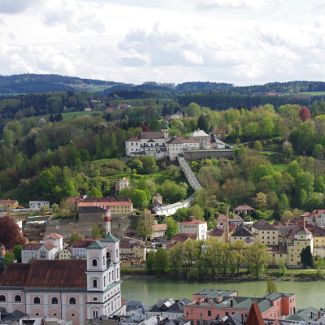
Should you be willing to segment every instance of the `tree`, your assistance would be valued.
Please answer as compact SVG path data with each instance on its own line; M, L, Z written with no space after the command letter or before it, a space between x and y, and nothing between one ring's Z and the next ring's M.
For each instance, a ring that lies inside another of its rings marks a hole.
M277 288L275 283L273 282L275 281L269 280L267 282L267 293L275 293L277 292Z
M263 150L263 146L261 142L262 141L257 141L259 140L255 141L254 146L254 150L258 151L262 151Z
M156 253L154 257L153 270L157 275L161 275L165 274L168 270L168 254L166 250L162 248L159 248Z
M149 203L148 200L147 195L145 191L140 189L135 189L131 194L131 198L133 203L136 208L143 208L147 207Z
M301 259L301 263L302 263L304 267L313 267L313 257L312 255L310 246L305 246L307 247L303 248L300 254Z
M205 114L201 114L199 117L197 125L198 128L205 131L205 132L209 132L210 128L210 125L208 116Z
M200 220L204 220L204 210L197 204L193 205L189 210L189 215L194 217L195 219Z
M279 260L278 265L281 276L285 276L285 275L287 272L286 263L285 258L284 260L283 258Z
M8 252L7 251L4 257L4 263L6 267L13 263L14 263L15 259L15 257L14 253Z
M77 232L73 232L75 233L72 233L69 240L69 244L70 246L75 242L79 240L82 240L83 238L81 234Z
M0 241L5 247L12 248L17 244L23 244L25 243L25 239L22 235L18 226L14 220L8 216L3 216L5 217L0 217Z
M137 233L145 239L146 242L149 236L150 237L152 233L152 226L154 223L154 218L149 210L144 210L144 215L140 217L139 221L138 219L137 229Z
M95 224L95 225L92 226L91 235L92 237L96 239L101 238L105 235L105 232L103 228Z
M305 106L301 107L301 108L299 112L299 115L300 119L304 122L309 119L310 119L311 114L310 113L309 109Z
M247 251L247 265L249 272L255 275L256 276L258 276L264 273L267 265L268 259L268 252L267 254L265 245L256 243L258 244L256 244L250 245Z
M158 166L157 166L155 158L151 156L146 156L142 158L143 170L144 173L147 174L151 174L157 171L158 170Z
M167 226L166 235L167 238L170 239L177 234L178 230L178 226L174 218L169 216L166 221Z
M14 253L15 258L17 261L17 262L21 263L21 257L22 245L15 245L13 253Z
M257 192L255 199L254 197L254 201L257 207L262 209L266 207L267 203L267 197L263 192L259 192L258 194Z
M146 271L148 274L152 274L154 270L154 264L155 252L151 251L147 254L146 261Z

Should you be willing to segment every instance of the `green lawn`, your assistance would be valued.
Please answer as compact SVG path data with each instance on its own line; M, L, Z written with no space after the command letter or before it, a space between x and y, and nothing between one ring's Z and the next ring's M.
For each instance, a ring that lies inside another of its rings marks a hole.
M70 112L62 113L62 116L64 121L68 121L73 119L77 117L88 115L99 114L103 114L103 111L81 111L77 112Z

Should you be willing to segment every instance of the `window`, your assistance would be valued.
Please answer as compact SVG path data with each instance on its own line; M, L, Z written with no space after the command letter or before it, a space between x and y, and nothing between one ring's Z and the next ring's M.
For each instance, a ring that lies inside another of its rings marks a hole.
M72 296L69 300L69 304L71 305L72 304L76 304L76 299L73 297Z
M93 281L93 288L97 288L97 281L95 278Z
M34 300L34 304L40 304L40 298L39 297L35 297Z
M72 313L71 316L74 317L75 315L76 314Z
M5 302L6 301L6 297L3 295L1 295L0 298L0 302Z
M21 302L21 296L20 295L16 295L15 298L15 302Z
M97 261L98 260L94 259L92 261L92 266L95 267L97 266Z
M93 318L97 318L98 316L98 311L93 311Z
M208 316L211 316L211 310L208 310Z
M98 300L96 296L95 298L94 296L93 301L97 301Z
M58 299L55 297L53 297L51 301L52 304L58 304Z

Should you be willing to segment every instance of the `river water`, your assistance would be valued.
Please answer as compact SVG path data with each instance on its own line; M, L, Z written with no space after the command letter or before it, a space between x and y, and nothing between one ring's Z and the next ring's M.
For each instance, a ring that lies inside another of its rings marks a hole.
M266 290L266 282L262 281L236 282L192 282L165 280L145 277L133 278L129 276L124 276L123 281L122 290L123 298L129 300L140 300L146 305L151 305L155 303L160 299L165 298L187 298L191 299L192 294L204 288L215 289L230 289L237 290L240 296L262 296ZM276 284L278 292L296 293L297 305L299 308L311 306L319 308L325 308L325 281L296 282L290 281L277 281Z

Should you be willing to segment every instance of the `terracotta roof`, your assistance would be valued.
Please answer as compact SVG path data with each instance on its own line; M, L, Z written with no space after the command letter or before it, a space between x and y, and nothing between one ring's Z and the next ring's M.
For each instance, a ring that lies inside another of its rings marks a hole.
M50 233L46 235L45 235L44 239L58 239L63 238L63 236L57 233Z
M26 264L16 263L10 265L1 273L0 274L0 286L9 286L20 287L24 286L25 283L30 270L31 264Z
M252 227L258 230L270 230L274 231L277 229L272 225L268 223L268 222L263 219L260 220L255 223L254 223Z
M184 221L180 223L183 224L193 224L191 225L199 224L203 224L207 223L205 221L195 220L191 220L189 221Z
M90 202L92 205L98 203L98 204L96 205L101 206L100 202L104 204L101 205L105 206L113 206L126 205L130 205L132 204L131 200L127 199L120 199L109 197L105 197L107 198L87 198L80 201L79 202L79 206L84 206L82 207L89 206L90 206Z
M170 240L177 242L183 242L187 240L187 239L191 239L196 240L197 235L195 234L190 234L180 233L176 235Z
M133 136L131 137L126 141L140 141L139 137L135 136Z
M310 229L310 230L314 237L325 237L325 230L324 228L314 227Z
M264 321L259 307L257 303L253 303L249 312L248 317L246 323L246 325L264 325Z
M155 232L166 231L167 229L167 224L153 224L152 227L152 231Z
M18 202L17 200L5 199L0 199L0 205L13 205L18 203Z
M26 281L24 286L30 288L76 288L85 289L87 288L86 269L86 260L32 260Z

